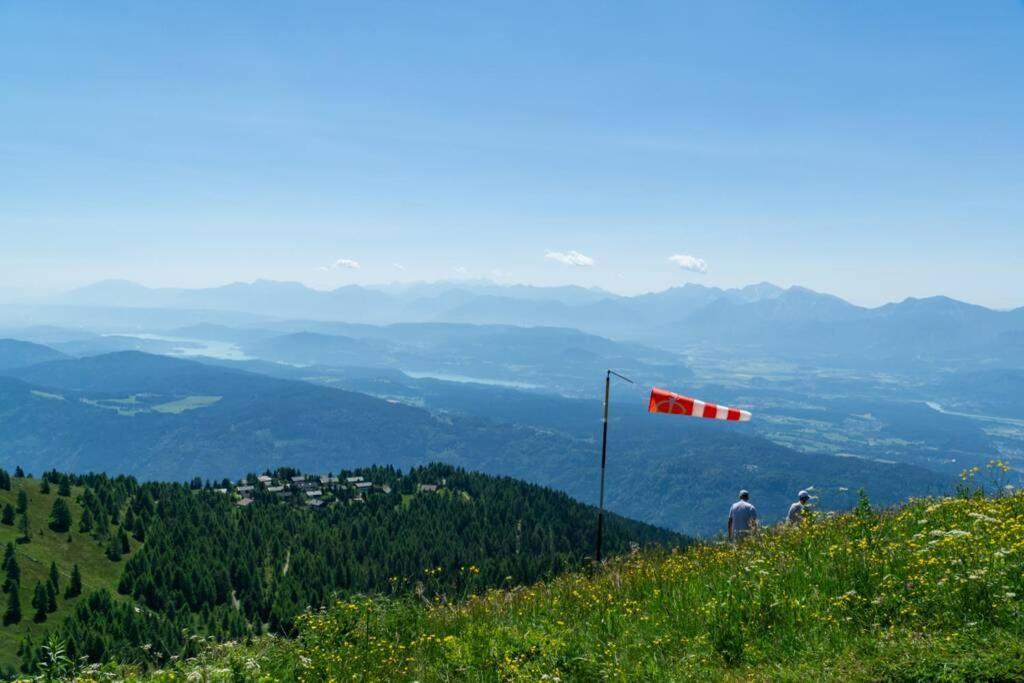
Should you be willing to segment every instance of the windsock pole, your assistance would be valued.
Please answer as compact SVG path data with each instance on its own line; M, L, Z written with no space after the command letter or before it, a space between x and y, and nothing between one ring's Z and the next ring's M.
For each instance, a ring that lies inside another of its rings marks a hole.
M633 385L633 381L626 377L609 369L606 374L605 391L603 410L603 431L601 460L599 506L595 560L599 564L602 559L604 516L604 502L605 480L607 444L610 391L610 379L613 374Z

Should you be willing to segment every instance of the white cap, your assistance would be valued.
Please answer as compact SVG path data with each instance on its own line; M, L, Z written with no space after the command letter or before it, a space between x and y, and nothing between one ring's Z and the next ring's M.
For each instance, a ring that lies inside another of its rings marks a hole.
M809 499L810 497L809 493L805 490L801 490L798 495L798 499L802 500L805 499Z

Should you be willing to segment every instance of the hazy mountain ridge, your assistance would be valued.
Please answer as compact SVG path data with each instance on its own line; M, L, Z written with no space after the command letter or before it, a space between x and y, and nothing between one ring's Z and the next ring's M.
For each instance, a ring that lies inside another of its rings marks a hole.
M753 351L787 357L798 355L851 355L857 362L882 363L898 360L942 361L976 357L983 361L1014 365L1024 364L1024 308L1000 311L941 297L911 298L873 308L859 307L840 298L801 287L780 288L767 282L733 290L692 284L635 296L620 296L599 290L568 287L504 286L486 282L452 282L374 287L350 285L327 291L314 290L298 283L259 280L206 289L152 289L120 281L101 282L57 297L50 303L65 306L133 306L159 320L161 309L181 320L184 311L208 310L207 315L191 315L192 323L219 323L217 311L293 320L301 318L357 324L382 324L440 322L574 328L597 335L677 348L713 344L728 352Z
M12 339L6 339L0 338L0 371L23 367L63 358L65 354L43 345Z

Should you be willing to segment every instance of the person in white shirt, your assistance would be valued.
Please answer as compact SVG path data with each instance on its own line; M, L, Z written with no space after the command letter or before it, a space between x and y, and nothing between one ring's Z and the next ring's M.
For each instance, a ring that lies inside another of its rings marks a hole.
M747 536L757 528L757 510L749 501L749 492L742 489L739 493L739 500L730 507L727 526L728 530L728 539L733 540L738 540Z
M797 525L801 523L805 517L809 509L808 505L810 498L809 493L805 490L801 490L798 495L798 501L793 503L790 507L787 516L787 524L792 525Z

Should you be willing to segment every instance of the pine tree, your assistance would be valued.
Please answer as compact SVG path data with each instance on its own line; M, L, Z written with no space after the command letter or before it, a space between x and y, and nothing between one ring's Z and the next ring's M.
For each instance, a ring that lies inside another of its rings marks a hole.
M5 490L11 490L11 481L10 474L4 469L0 468L0 489Z
M17 562L15 548L13 543L8 543L5 553L3 568L5 572L5 580L3 586L3 592L9 592L12 590L16 590L20 582L20 568Z
M21 668L22 672L32 672L37 670L38 662L38 651L33 642L30 631L23 640L20 646L17 654L21 657Z
M124 554L130 553L130 545L128 535L122 527L118 534L118 538L120 545L121 552Z
M66 501L60 497L56 497L51 510L49 526L54 532L66 532L70 530L72 521L70 509Z
M17 505L16 512L20 514L20 513L24 513L27 509L28 503L28 499L27 494L24 489L20 489L17 495Z
M109 531L109 521L105 512L101 509L96 517L95 530L98 538L102 538L106 537Z
M32 606L36 611L32 619L38 623L46 621L47 617L47 592L41 583L36 582L33 594Z
M31 540L29 524L27 512L23 512L19 517L18 528L21 534L17 541L21 543L26 543Z
M40 487L40 493L45 495L49 494L51 490L50 488L50 484L48 480L44 478L41 482Z
M111 535L106 551L107 558L115 562L119 561L122 556L122 547L120 541L116 535Z
M22 478L26 477L24 471L20 465L16 467L14 475L15 478Z
M69 497L71 494L70 480L65 474L60 480L58 490L58 495L65 497Z
M68 599L76 597L81 594L82 588L82 583L80 571L78 565L74 564L68 586L65 592L65 599Z
M133 530L133 537L141 543L145 541L145 529L141 518L137 518Z
M57 611L57 593L53 584L47 581L45 585L46 597L46 611L50 613Z
M93 516L90 509L87 506L83 511L78 528L81 533L88 533L93 529L94 523Z
M52 561L50 566L48 578L49 583L53 586L55 592L59 591L59 573L56 564Z
M0 522L5 525L10 526L14 526L15 516L15 509L10 503L6 503L3 508L2 515L0 515Z
M15 585L14 589L10 591L6 610L3 617L3 624L6 626L12 624L16 624L20 622L22 618L20 603L19 592L17 585Z

